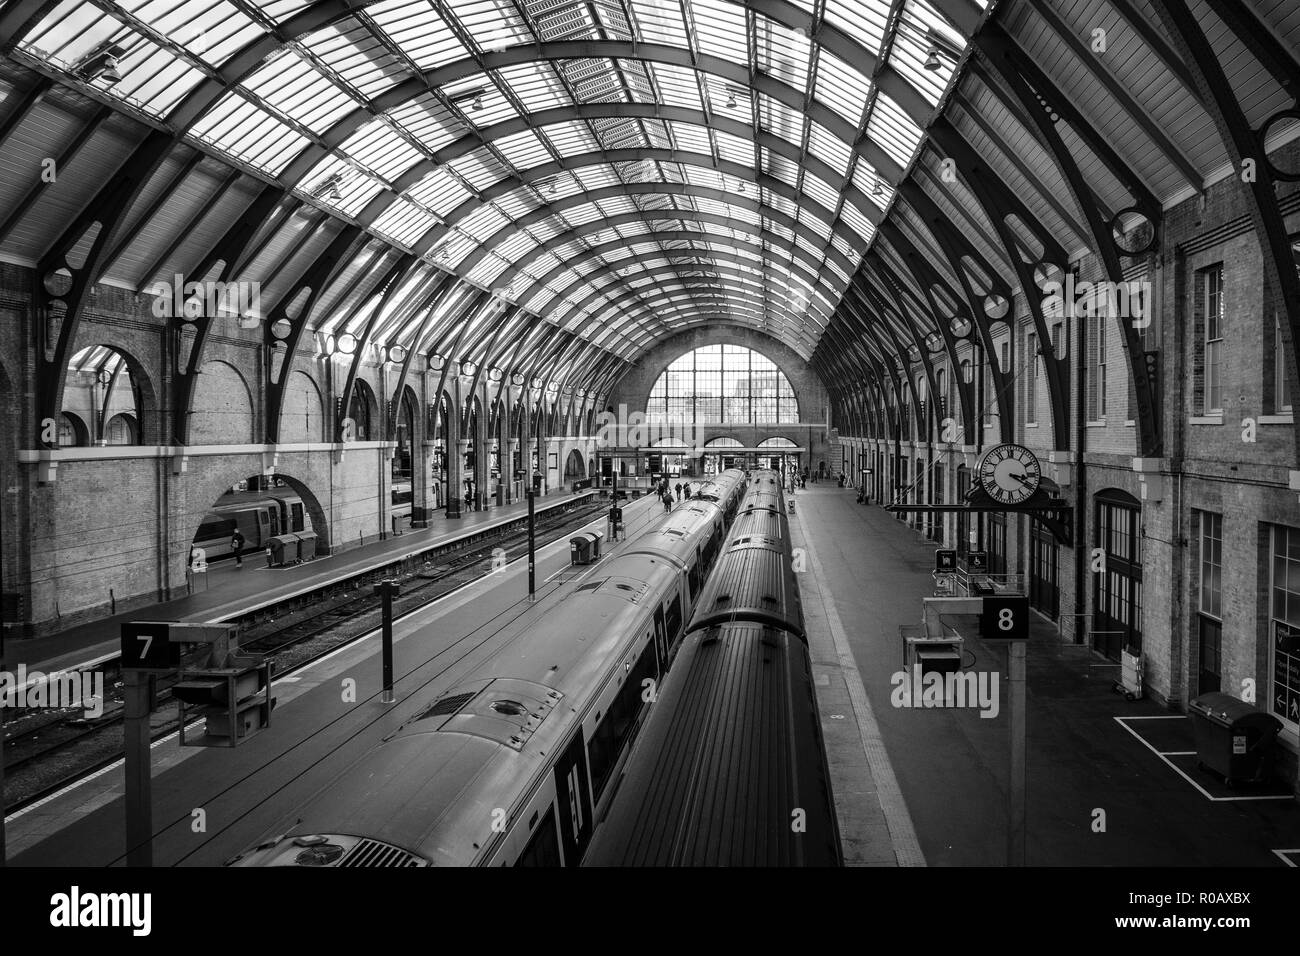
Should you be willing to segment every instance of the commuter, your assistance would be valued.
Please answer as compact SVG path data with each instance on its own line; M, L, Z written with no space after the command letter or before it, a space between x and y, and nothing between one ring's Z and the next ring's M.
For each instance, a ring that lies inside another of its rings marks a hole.
M675 486L676 497L679 502L682 497L682 482L677 482Z
M242 568L242 551L245 543L245 539L241 532L236 528L232 535L231 544L231 548L235 558L237 568Z
M669 491L665 490L661 496L665 512L669 512L672 510L673 502L673 496Z

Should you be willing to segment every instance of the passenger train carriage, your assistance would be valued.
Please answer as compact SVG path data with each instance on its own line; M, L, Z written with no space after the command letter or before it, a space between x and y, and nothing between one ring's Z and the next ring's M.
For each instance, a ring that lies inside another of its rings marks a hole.
M203 550L207 562L230 555L233 532L237 529L244 535L246 552L256 551L265 547L270 537L291 532L312 530L302 499L288 487L279 487L260 491L226 492L204 517L195 535L192 546Z
M796 579L793 571L788 522L776 475L758 472L727 536L727 543L700 598L677 659L623 768L617 791L592 840L583 865L608 866L817 866L838 865L842 859Z
M302 807L294 828L230 861L241 866L577 865L600 815L607 807L621 764L677 648L709 570L725 543L729 518L737 512L745 486L745 473L735 469L717 477L617 555L600 561L573 594L505 646L464 681L433 701Z

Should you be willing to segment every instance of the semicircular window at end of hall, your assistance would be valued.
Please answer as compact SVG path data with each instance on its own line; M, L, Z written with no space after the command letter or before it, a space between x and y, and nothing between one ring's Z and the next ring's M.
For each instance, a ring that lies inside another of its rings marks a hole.
M648 423L692 422L704 424L764 424L795 423L799 422L799 408L794 391L787 377L774 362L759 352L739 345L711 345L686 352L671 363L654 384L647 401L646 414Z

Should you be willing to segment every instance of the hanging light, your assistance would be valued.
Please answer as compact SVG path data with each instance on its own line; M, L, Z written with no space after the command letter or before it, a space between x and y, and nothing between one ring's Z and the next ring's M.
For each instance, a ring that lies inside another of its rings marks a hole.
M729 108L734 108L738 106L734 91L728 90L728 99L726 105Z
M483 106L483 101L482 94L480 93L476 95L471 104L471 110L476 111L481 110Z
M872 193L875 196L880 196L884 194L884 191L881 179L877 177L874 182Z
M936 44L930 47L924 63L924 70L933 72L939 70L940 66L939 55L939 50Z

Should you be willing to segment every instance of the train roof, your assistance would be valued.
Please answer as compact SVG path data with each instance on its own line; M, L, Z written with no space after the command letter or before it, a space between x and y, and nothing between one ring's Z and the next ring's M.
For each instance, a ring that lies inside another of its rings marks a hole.
M655 607L646 597L665 593L680 571L658 556L622 554L595 567L575 592L537 621L517 622L507 642L469 677L435 699L317 795L301 810L299 823L285 836L348 834L378 840L416 853L437 865L466 865L496 844L492 811L501 808L512 818L548 764L546 755L561 745L572 725L566 716L579 711L612 671L621 679L627 669L616 667L629 656L643 620ZM279 849L265 853L266 860L284 854Z
M597 866L756 866L837 865L839 846L806 647L795 636L755 623L736 623L690 634L641 732L607 816L594 835L584 862ZM796 811L804 812L804 832L792 826Z

